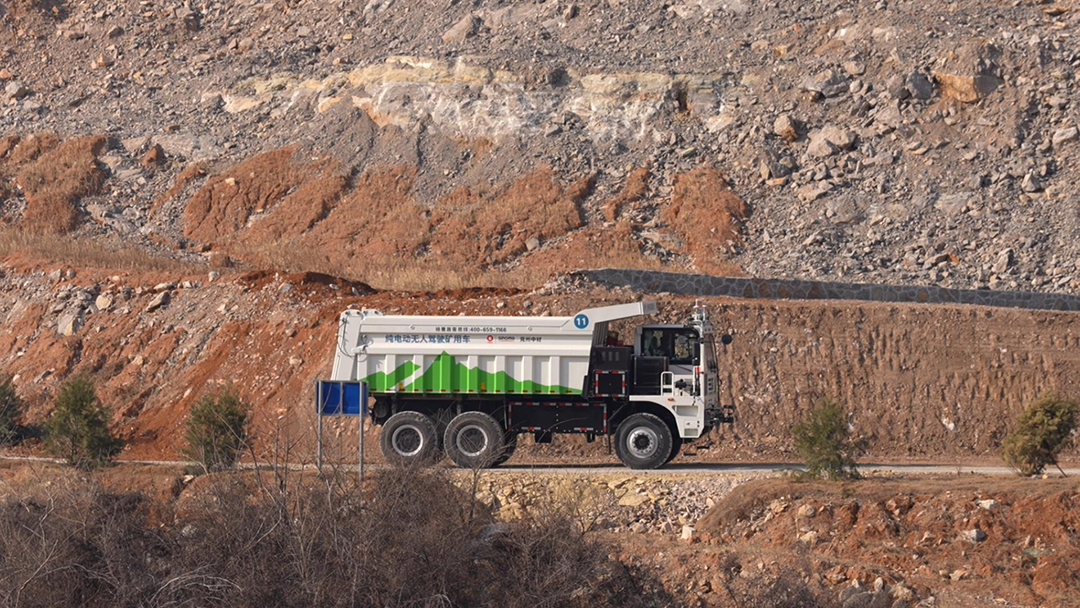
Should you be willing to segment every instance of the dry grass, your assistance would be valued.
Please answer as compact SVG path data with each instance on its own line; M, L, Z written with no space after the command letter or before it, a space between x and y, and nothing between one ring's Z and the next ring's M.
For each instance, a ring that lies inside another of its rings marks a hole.
M75 204L79 199L99 192L106 178L104 171L97 164L97 156L107 141L103 136L87 136L69 140L43 149L41 145L47 138L36 138L26 140L12 151L12 162L17 164L24 153L33 160L26 163L18 172L16 179L28 200L24 215L24 227L29 231L40 234L63 234L75 228L78 218L78 211ZM36 142L27 151L21 152L29 141Z
M750 214L750 207L731 190L726 179L716 171L707 169L696 169L677 177L671 203L662 211L662 218L685 243L685 253L693 259L699 270L720 274L730 274L734 268L726 260L729 251L742 242L742 224Z
M514 522L498 523L490 510L437 471L387 470L370 476L361 492L350 477L332 472L321 478L275 466L269 472L217 474L196 479L176 501L171 495L159 505L140 492L120 494L105 491L98 484L64 475L10 491L0 502L0 606L379 606L390 607L497 606L506 608L671 605L672 598L658 589L658 582L642 572L633 573L611 556L611 550L574 518L580 508L560 502Z
M304 247L262 246L241 245L234 253L253 267L290 273L310 272L321 273L367 284L381 290L426 291L480 287L527 288L540 285L550 277L548 273L522 269L511 271L482 270L470 271L446 264L428 263L392 256L382 256L361 260L333 261L318 250Z
M615 221L619 216L623 208L644 198L648 191L648 181L651 175L647 168L637 168L629 174L621 192L604 203L602 208L605 219L609 221Z
M115 247L92 241L48 234L35 234L10 228L0 228L0 257L18 256L25 261L64 264L68 264L81 268L92 268L110 270L151 271L193 271L198 265L156 255L142 248L133 246Z
M493 197L475 194L466 188L459 188L438 203L432 215L432 232L430 247L433 254L465 263L499 264L507 262L526 252L528 239L534 237L542 241L558 238L584 225L579 203L592 191L593 178L583 178L565 187L559 183L550 169L540 169L516 180Z
M188 204L184 212L185 236L206 243L220 243L229 239L244 227L251 215L268 209L304 181L305 171L302 166L292 161L295 148L282 148L255 156L209 179Z

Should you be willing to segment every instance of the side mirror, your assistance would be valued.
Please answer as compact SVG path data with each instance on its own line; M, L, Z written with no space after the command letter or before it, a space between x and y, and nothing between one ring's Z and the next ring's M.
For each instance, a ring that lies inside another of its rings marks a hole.
M732 343L733 339L731 335L726 333L721 336L721 341L723 345L728 345Z

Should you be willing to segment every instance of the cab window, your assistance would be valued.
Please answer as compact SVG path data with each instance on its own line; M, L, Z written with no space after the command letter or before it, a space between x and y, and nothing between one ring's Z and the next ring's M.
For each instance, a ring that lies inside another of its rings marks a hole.
M699 365L699 337L696 331L692 329L672 328L648 328L643 330L642 337L641 352L645 356L667 357L670 364L687 365Z

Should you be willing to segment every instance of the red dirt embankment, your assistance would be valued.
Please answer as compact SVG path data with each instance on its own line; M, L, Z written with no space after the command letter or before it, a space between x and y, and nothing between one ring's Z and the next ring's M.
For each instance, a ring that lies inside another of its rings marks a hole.
M1080 606L1080 482L1067 479L1043 480L1015 480L972 477L923 480L871 480L849 483L796 483L786 480L760 480L739 486L699 522L698 530L707 534L713 543L746 555L763 556L770 566L813 563L813 570L838 589L857 581L866 589L880 576L887 584L902 584L923 600L932 594L947 605L980 605L1004 601L1027 605Z
M176 459L186 410L198 396L230 381L252 402L260 429L282 426L310 447L313 428L313 383L330 372L339 312L348 306L374 308L389 314L569 315L587 307L637 300L637 294L602 292L545 295L488 290L459 290L433 293L373 292L363 285L322 276L261 273L207 282L203 275L169 285L164 276L81 272L72 281L9 270L0 277L0 370L17 375L16 384L30 404L29 421L39 421L50 411L57 384L73 373L88 373L115 414L114 422L130 442L129 458ZM849 408L853 432L869 441L868 459L947 461L955 459L997 460L998 445L1025 402L1049 389L1072 395L1080 391L1080 316L1064 313L918 305L898 306L843 303L752 302L708 299L717 329L734 332L735 342L720 351L722 401L736 405L736 427L706 437L683 461L791 460L795 457L790 444L790 426L821 397L832 397ZM585 445L563 437L532 459L615 461L599 444ZM684 321L694 301L690 298L662 298L656 322ZM350 449L355 443L354 420L330 423L327 435ZM82 322L62 336L59 325L78 309ZM149 306L162 290L171 293L170 302L151 311ZM372 458L377 458L377 444L370 442ZM627 327L619 326L620 335L632 336Z
M27 136L9 135L0 140L0 218L32 235L77 233L86 243L123 242L123 247L176 257L176 250L214 252L214 260L240 259L250 269L324 272L393 287L425 289L462 286L540 284L555 272L581 267L624 267L742 273L729 261L742 241L742 225L750 210L716 169L698 168L675 177L673 188L660 197L648 168L638 168L597 194L597 174L560 174L543 163L524 163L514 171L456 184L451 190L432 189L429 169L415 159L382 160L354 173L329 156L291 146L264 152L237 163L211 169L205 161L182 167L164 157L160 147L151 147L138 170L127 167L118 143L99 135L62 140L50 132ZM96 201L104 218L83 222L84 210ZM501 152L477 148L475 163L490 155ZM132 170L138 174L138 200L133 200ZM122 214L112 203L113 199L130 201Z
M726 262L732 245L739 243L742 223L749 212L747 205L731 191L725 179L713 170L697 169L678 178L670 200L648 202L649 174L644 168L629 173L621 191L598 206L608 225L588 221L595 176L563 177L544 166L494 183L457 187L429 204L415 191L419 168L407 165L372 167L353 179L340 175L332 160L300 162L292 148L283 148L254 157L209 178L184 208L184 235L262 267L296 270L331 270L351 276L362 276L373 267L393 268L405 263L423 264L429 268L470 269L479 272L518 261L543 276L579 264L657 268L682 255L702 270L739 272ZM641 218L659 215L670 249L661 257L647 255L637 234L642 229Z

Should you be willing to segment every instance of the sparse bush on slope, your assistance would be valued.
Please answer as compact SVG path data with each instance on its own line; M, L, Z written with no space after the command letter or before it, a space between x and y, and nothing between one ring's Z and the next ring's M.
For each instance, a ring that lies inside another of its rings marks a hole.
M796 449L803 459L806 466L805 476L811 478L825 478L833 480L859 478L855 459L863 450L862 442L851 438L845 413L839 405L829 400L824 400L807 414L792 430Z
M202 396L192 407L185 428L186 447L183 452L186 457L199 463L203 473L233 468L241 452L248 444L248 429L250 405L243 401L233 387L229 387L214 394Z
M21 400L16 392L11 376L0 375L0 445L13 443L17 438L17 426L16 419L21 413L23 405Z
M472 497L440 472L397 469L374 474L362 495L346 478L317 478L287 471L274 471L267 480L265 472L222 473L206 476L186 491L194 493L175 514L158 517L142 495L114 495L84 484L59 482L37 492L34 498L0 501L0 606L101 606L178 605L246 607L280 606L437 607L448 606L555 607L675 605L650 575L630 570L610 554L610 549L572 520L573 507L540 510L516 522L497 522L488 507L472 508Z
M57 397L54 411L45 423L46 437L45 441L49 452L73 466L83 469L93 469L104 465L122 449L122 441L113 435L108 426L108 412L97 396L92 382L85 377L77 376L62 383Z
M1019 417L1016 428L1003 442L1002 455L1004 461L1021 475L1028 476L1040 474L1048 466L1052 465L1056 466L1058 454L1072 443L1080 406L1076 401L1062 398L1052 394L1047 394L1033 402Z

